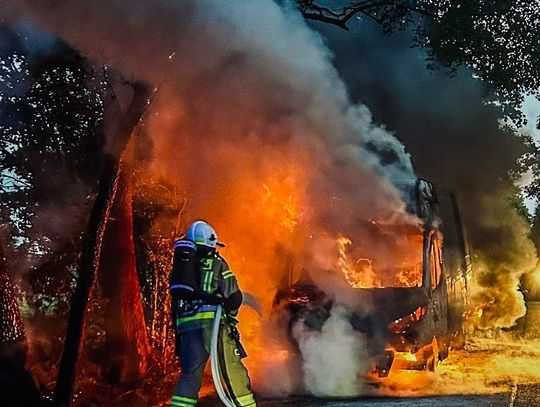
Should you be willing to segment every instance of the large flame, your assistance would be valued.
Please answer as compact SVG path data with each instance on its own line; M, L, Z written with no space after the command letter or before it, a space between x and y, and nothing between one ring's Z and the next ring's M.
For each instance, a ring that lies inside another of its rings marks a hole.
M351 260L347 253L347 249L351 246L352 242L348 237L340 236L337 240L337 244L339 255L337 263L337 267L344 275L346 279L353 288L363 288L382 287L382 280L375 275L373 268L373 264L372 260L365 258L360 258L355 261Z
M187 117L182 108L168 101L167 94L162 94L159 101L159 113L150 122L149 131L153 134L176 134L159 141L155 147L155 159L141 173L142 177L173 179L185 201L182 217L184 227L197 218L206 220L216 228L219 238L226 246L221 252L238 278L241 289L259 298L265 310L262 317L244 306L240 314L240 331L249 354L246 363L256 383L268 382L268 370L286 368L293 356L286 330L275 317L273 307L275 292L303 270L324 285L329 284L320 278L328 272L344 277L338 270L344 268L353 271L372 267L372 280L361 286L418 286L418 274L407 275L402 272L407 265L421 262L421 240L409 236L419 236L418 220L406 212L398 192L386 177L350 158L337 159L315 138L285 138L289 130L286 125L272 127L273 137L285 137L277 143L268 142L263 134L251 132L240 140L223 133L225 128L232 132L227 116L216 114L213 130L206 131L207 137L195 137L203 122ZM351 245L342 245L341 249L351 248L347 259L335 248L340 236L350 236ZM250 117L237 112L238 118L247 127L255 125ZM156 219L155 225L172 224L177 220L165 217ZM350 174L343 180L344 172Z
M336 244L338 252L338 258L336 264L337 268L353 288L411 287L421 286L422 282L422 234L419 232L406 235L405 239L397 233L392 239L388 241L388 236L381 240L382 251L376 249L371 252L372 258L354 256L353 243L350 238L343 236L338 237ZM386 256L381 259L381 252ZM356 252L363 250L357 248Z

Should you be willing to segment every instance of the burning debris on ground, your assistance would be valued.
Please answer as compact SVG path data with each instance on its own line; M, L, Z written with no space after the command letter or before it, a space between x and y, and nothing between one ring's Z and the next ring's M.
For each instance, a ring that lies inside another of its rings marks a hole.
M262 301L262 316L245 305L239 315L242 340L250 355L246 360L256 394L263 398L309 395L317 397L407 396L446 394L489 394L506 388L510 380L535 384L535 369L524 368L516 379L513 364L523 366L527 358L537 360L535 339L520 336L519 326L530 336L533 329L527 315L520 278L536 265L535 249L528 236L531 227L515 206L517 158L527 150L522 138L500 127L501 114L475 94L445 116L411 100L401 111L417 106L428 129L415 138L398 120L387 127L385 115L359 102L371 97L355 94L355 81L342 79L347 66L339 63L342 51L326 28L308 25L295 7L270 0L254 2L232 1L219 7L212 1L161 2L154 5L144 1L94 2L79 0L58 3L4 0L0 6L1 175L2 233L9 272L20 294L29 346L28 365L44 395L59 404L80 406L161 405L168 401L179 372L168 288L174 242L194 219L206 219L219 230L224 252L243 290ZM9 286L9 307L0 316L0 322L17 313ZM15 332L23 332L22 318L10 318ZM209 374L201 392L213 395Z

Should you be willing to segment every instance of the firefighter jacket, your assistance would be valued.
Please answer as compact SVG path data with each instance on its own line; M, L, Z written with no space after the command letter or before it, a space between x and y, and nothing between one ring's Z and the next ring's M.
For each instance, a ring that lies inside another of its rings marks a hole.
M197 260L199 263L198 294L195 298L184 300L180 299L175 311L175 325L178 331L183 331L187 329L193 329L211 324L215 316L216 305L222 303L226 315L235 317L242 302L242 294L239 288L237 280L234 274L230 269L226 261L216 252L212 252L202 256Z

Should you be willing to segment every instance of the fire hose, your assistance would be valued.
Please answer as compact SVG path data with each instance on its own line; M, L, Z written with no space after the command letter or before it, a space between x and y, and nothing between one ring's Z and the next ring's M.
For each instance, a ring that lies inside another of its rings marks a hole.
M213 381L218 395L223 404L227 407L236 407L233 401L223 387L223 383L219 364L218 345L220 327L222 311L222 305L217 305L215 316L213 323L211 343L211 368Z
M218 303L216 310L212 328L211 347L211 368L213 381L219 397L223 404L227 407L236 407L234 402L224 389L221 375L221 371L219 363L218 344L222 311L222 305ZM250 293L244 293L244 303L251 308L261 316L262 314L262 308L258 299Z

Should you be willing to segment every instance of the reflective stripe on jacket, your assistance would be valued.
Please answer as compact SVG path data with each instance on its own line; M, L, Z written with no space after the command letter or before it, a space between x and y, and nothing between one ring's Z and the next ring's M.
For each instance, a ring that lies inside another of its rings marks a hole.
M215 316L215 312L218 306L215 305L201 305L195 313L191 315L185 316L178 316L175 321L177 327L180 327L194 321L209 320L213 320Z

